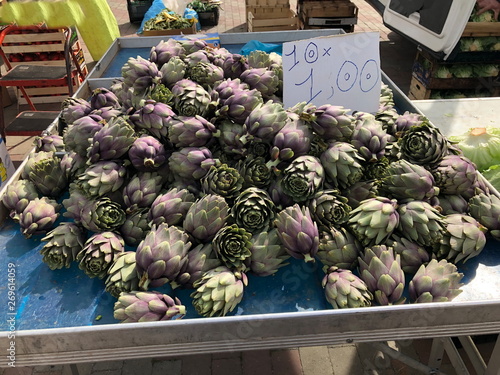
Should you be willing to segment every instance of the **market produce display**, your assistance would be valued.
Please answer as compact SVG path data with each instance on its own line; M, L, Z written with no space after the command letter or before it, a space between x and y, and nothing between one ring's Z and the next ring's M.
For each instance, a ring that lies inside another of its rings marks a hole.
M178 14L172 11L167 8L165 8L154 17L148 20L144 24L143 29L144 31L157 30L165 30L180 29L191 28L193 19L189 19L185 18Z
M43 260L52 270L71 266L75 261L86 276L101 279L108 293L117 298L114 315L118 321L133 322L179 319L190 309L205 317L229 315L244 298L249 274L268 278L287 265L289 258L320 263L326 275L322 283L327 301L335 308L451 300L460 293L462 275L456 265L480 254L486 242L486 232L500 239L500 201L469 159L420 114L396 112L390 88L382 86L378 113L354 112L330 102L317 107L303 102L286 109L281 103L283 74L280 55L256 51L245 57L220 48L210 48L203 40L166 40L152 48L149 58L130 58L122 68L122 78L108 88L97 88L88 99L67 98L59 118L67 126L62 136L48 135L37 140L37 152L29 156L19 180L9 185L2 200L25 237L41 235ZM155 290L165 285L191 290L192 305Z

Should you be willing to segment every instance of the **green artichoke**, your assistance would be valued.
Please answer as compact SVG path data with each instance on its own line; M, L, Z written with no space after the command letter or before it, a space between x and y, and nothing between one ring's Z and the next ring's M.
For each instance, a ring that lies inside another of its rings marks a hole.
M479 193L472 197L469 201L469 207L470 215L489 230L489 233L496 239L500 239L500 198L493 194Z
M43 234L54 227L55 222L59 216L59 211L61 207L57 202L46 197L36 198L30 201L19 215L19 226L20 224L22 234L29 239L32 235Z
M306 155L304 156L300 156L293 160L283 172L283 177L282 184L284 193L291 197L296 202L303 202L314 196L318 190L322 188L325 177L325 171L319 159L312 156Z
M346 142L334 142L329 145L327 150L321 154L320 159L325 171L327 179L334 187L338 188L345 189L357 182L363 177L363 169L362 164L364 160L354 146Z
M268 193L264 190L252 187L244 190L236 199L231 209L231 213L237 225L252 233L256 233L262 231L266 231L273 222L275 215L275 206Z
M358 264L358 257L364 248L352 233L341 227L340 228L330 227L329 229L321 232L319 247L316 256L324 265L330 267L335 266L341 269L354 270Z
M18 216L26 207L30 201L40 196L34 184L29 180L19 179L7 185L5 192L2 198L2 202L6 208L6 209L10 211L10 217L18 222Z
M118 254L116 258L107 272L107 278L105 284L105 290L114 297L119 298L121 292L130 292L138 290L139 279L136 266L136 254L132 251L125 251Z
M130 246L136 246L144 239L146 235L150 230L149 209L145 208L143 209L139 209L127 215L125 221L119 230L126 244Z
M188 260L178 275L175 281L171 282L172 287L183 286L181 287L192 289L195 282L200 279L204 273L222 265L221 261L217 257L213 249L212 244L208 243L204 244L200 244L190 250L187 256Z
M211 241L219 230L224 227L229 214L229 206L224 198L219 195L208 194L197 200L188 210L182 227L193 237L200 242L207 242Z
M436 208L432 207L429 203L422 201L410 201L399 205L397 210L399 214L400 218L398 226L398 230L402 236L422 246L432 246L440 241L445 232L445 225L444 218Z
M159 225L166 222L169 225L178 225L182 223L188 211L194 203L195 199L194 195L186 189L171 188L164 193L157 196L150 206L148 218L151 225Z
M106 276L108 270L119 254L124 252L124 240L118 233L108 232L97 233L87 239L81 251L77 254L76 259L79 263L79 268L85 272L90 278L97 277L101 279Z
M83 248L85 240L85 234L81 227L73 223L63 222L49 232L47 234L42 240L47 242L39 252L43 255L42 261L47 264L51 270L60 269L64 267L69 268L71 264L76 258L77 255Z
M101 197L109 193L117 191L121 188L124 183L127 176L127 170L122 162L112 161L99 161L88 166L82 174L78 178L78 182L84 193L91 197Z
M190 295L193 299L193 304L198 314L206 317L219 316L223 316L232 311L241 301L243 297L244 288L248 283L247 277L244 273L238 272L234 272L224 266L220 266L205 273L199 280L194 283L194 287L197 290Z
M222 262L225 266L232 270L239 271L244 271L246 268L244 261L251 256L251 244L250 240L252 236L251 233L235 224L232 225L226 226L220 229L216 234L212 241L213 249L216 255Z
M401 266L404 272L413 274L419 269L422 264L426 264L431 258L431 252L425 247L417 244L403 237L394 234L386 241L386 245L393 248L395 255L397 254L400 256Z
M348 221L350 213L352 209L348 203L348 199L340 194L339 190L331 189L320 190L309 200L308 205L314 219L318 224L319 226L323 226L327 228L333 227L338 227Z
M94 232L98 232L113 231L123 225L126 219L126 214L119 204L108 198L101 198L88 201L82 209L80 215L82 225L87 229Z
M55 156L48 157L33 163L29 171L28 176L29 180L34 184L42 196L57 199L68 186L68 181L61 167L61 159Z
M222 164L211 166L206 175L200 180L203 192L206 194L214 194L219 195L227 199L235 198L239 194L242 189L244 180L237 169L230 167L226 164L222 163Z

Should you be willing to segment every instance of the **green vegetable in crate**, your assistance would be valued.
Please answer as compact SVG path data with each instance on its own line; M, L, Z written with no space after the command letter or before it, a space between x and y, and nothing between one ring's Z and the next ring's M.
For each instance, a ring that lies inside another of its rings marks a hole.
M136 253L136 264L138 272L140 276L139 287L145 291L150 287L158 287L175 280L188 259L187 254L191 246L188 235L184 231L173 226L164 223L157 226L153 225L151 230L137 248Z
M206 194L214 194L222 196L227 199L237 198L243 186L243 179L239 173L235 168L230 167L226 164L219 164L221 163L211 166L207 173L200 180L203 192Z
M161 140L168 138L168 126L175 115L170 106L164 103L158 102L151 99L146 99L138 110L130 116L130 121L138 127L138 128L147 130L152 135Z
M292 206L286 208L278 213L275 221L275 225L278 230L279 237L288 254L297 259L302 259L308 262L315 262L314 258L318 252L319 242L319 234L317 225L312 218L308 207L302 207L297 203Z
M453 76L453 74L449 66L445 65L441 65L443 66L439 66L436 70L433 75L435 78L446 79L452 78Z
M124 204L127 206L126 212L129 213L141 208L149 208L160 193L162 186L161 182L162 176L155 172L142 172L132 177L124 187L122 192Z
M66 152L61 159L60 165L63 172L66 176L67 180L71 183L75 180L77 176L84 172L87 167L87 159L83 157L75 152L71 151L72 152Z
M344 228L342 227L339 228L329 227L320 232L320 241L318 251L316 256L325 266L335 266L341 269L350 270L354 270L358 265L358 257L364 248L354 235Z
M193 284L201 278L205 272L206 272L222 265L221 261L217 257L210 242L205 244L200 244L190 250L187 256L189 261L187 261L175 280L170 283L174 289L179 286L186 288L192 289L194 288Z
M34 184L29 180L24 179L20 179L12 182L6 188L4 196L2 197L2 201L7 210L10 212L10 216L13 220L18 221L19 219L18 215L25 209L29 202L36 198L39 198L39 194Z
M136 256L134 251L125 251L118 254L116 258L107 272L107 274L105 290L113 296L118 299L122 292L132 292L138 290L139 279L136 266Z
M272 138L284 127L288 120L287 114L282 105L270 101L258 103L255 107L253 107L244 121L244 130L248 133L241 139L244 144L254 138L256 138L267 141L267 140ZM236 89L228 85L229 89L224 89L221 82L218 88L222 87L221 95L226 95L226 91L230 89L234 94L242 91L239 87L238 80L232 81L236 85Z
M454 77L459 78L470 78L474 76L473 71L473 66L468 64L455 64L450 66L450 69Z
M167 8L165 8L154 17L148 20L144 24L143 29L144 31L157 30L164 30L181 29L190 28L192 24L191 20L183 17L176 13L171 11Z
M29 238L33 235L44 234L54 226L55 222L59 216L59 211L62 206L55 201L46 197L35 198L29 202L23 210L18 216L22 234L27 238Z
M314 131L325 140L338 141L349 141L354 130L354 124L352 116L347 114L348 110L341 106L337 106L329 104L325 104L316 108L314 115L315 115L315 119L311 124Z
M496 77L499 75L500 71L500 65L496 64L475 64L471 67L473 67L473 72L474 76L479 77Z
M222 68L224 73L224 78L235 79L239 79L242 73L250 68L247 58L239 54L229 54L223 58Z
M494 188L498 191L500 191L500 164L496 164L498 165L493 165L488 168L488 169L484 170L481 172L482 174Z
M280 240L277 229L273 228L271 230L254 234L251 240L251 254L249 268L255 275L262 276L267 276L274 275L278 270L280 268L288 264L286 261L290 258Z
M85 272L90 278L97 277L101 279L105 277L109 268L117 258L119 254L124 252L124 239L117 233L108 231L108 232L97 233L88 238L84 245L83 249L77 254L76 259L79 263L79 268Z
M244 188L254 187L261 188L266 188L270 184L272 176L271 168L267 166L264 157L254 157L250 158L248 157L240 161L239 161L236 167L241 175L244 179Z
M276 165L280 162L293 160L292 163L300 157L306 157L315 158L307 154L310 150L311 141L313 136L311 129L307 123L299 119L289 121L278 131L273 140L271 152L271 157L275 162L271 165Z
M92 110L92 108L87 100L79 98L68 97L70 98L65 99L61 105L61 111L60 118L66 125L70 125L76 120L82 117L89 115Z
M181 304L180 300L158 292L153 291L149 292L133 291L128 293L124 292L120 294L117 301L114 306L114 318L121 321L121 323L140 322L163 321L167 320L180 319L185 315L186 311L185 306Z
M500 198L493 194L487 194L482 192L475 195L469 200L469 209L470 215L489 230L488 233L496 239L500 240Z
M244 294L244 287L248 285L248 280L246 274L242 272L234 272L224 266L220 266L204 273L202 277L194 283L195 292L191 294L193 306L199 314L206 317L219 316L224 316L228 313L234 310L237 305L241 302Z
M188 66L186 74L188 78L192 80L197 82L206 89L210 89L216 82L221 81L224 77L224 72L222 68L211 63L201 61L191 66Z
M357 125L354 130L350 142L356 148L361 156L368 162L374 162L380 159L384 156L387 145L391 137L383 128L382 123L377 121L373 121L369 122L363 122Z
M159 83L161 80L162 75L156 64L139 56L137 58L131 57L128 60L123 66L121 70L121 74L124 79L124 84L133 89L135 94L145 93L148 88L154 84Z
M51 270L60 269L64 267L69 268L71 264L76 258L78 253L83 249L86 237L82 227L74 223L63 222L49 232L47 234L42 240L47 242L40 251L43 257L42 259L44 263L46 263Z
M250 68L243 72L239 77L243 83L248 84L251 90L255 89L261 93L264 99L269 99L275 94L278 89L279 82L279 78L275 72L266 68Z
M66 152L67 151L73 151L85 158L87 157L87 151L90 146L90 143L95 133L101 129L103 124L99 122L103 119L97 115L89 115L79 118L66 128L63 137Z
M360 202L358 207L351 211L348 223L352 232L364 246L378 245L383 244L386 240L394 231L400 223L400 214L398 211L398 203L395 199L391 199L380 196L374 198L370 198Z
M433 252L438 259L447 259L455 264L461 261L465 262L470 259L480 254L486 244L486 238L484 233L487 229L472 217L464 214L452 214L444 217L444 221L446 226L446 230L440 242L434 246Z
M246 270L245 260L251 256L251 241L252 233L240 227L236 223L222 227L216 234L212 242L213 249L218 259L222 261L223 265L234 271L240 271L242 272Z
M345 308L356 308L370 306L373 299L373 294L369 291L365 282L349 270L339 269L338 267L332 266L326 270L326 274L322 281L322 285L325 291L325 296L328 302L332 305L334 309Z
M464 275L458 272L455 265L443 259L439 261L433 258L427 265L422 265L409 283L409 292L411 300L417 303L442 302L450 301L462 292L460 282Z
M378 304L383 305L401 304L405 302L405 297L402 296L404 290L405 280L404 273L401 267L400 258L399 254L395 254L393 248L383 245L374 245L376 246L366 247L359 257L359 269L360 277L366 284L369 291L373 293L374 299Z
M325 171L322 164L318 158L307 155L300 156L293 160L283 172L283 177L282 184L284 193L291 197L294 202L303 202L313 197L316 193L318 191L322 189L325 176Z
M492 165L500 164L500 128L492 127L480 127L476 128L471 128L463 134L450 136L449 140L456 143L465 156L473 162L479 171L483 171Z
M439 188L442 194L451 194L467 196L472 196L478 176L476 167L470 160L463 156L459 155L446 155L432 171L436 184Z

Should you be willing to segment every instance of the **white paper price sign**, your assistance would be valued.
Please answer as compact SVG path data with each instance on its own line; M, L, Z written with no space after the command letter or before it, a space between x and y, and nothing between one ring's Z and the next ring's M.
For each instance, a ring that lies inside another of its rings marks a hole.
M283 78L284 90L283 101L285 107L290 107L300 102L307 102L319 106L325 104L341 105L353 111L376 112L379 107L381 80L379 45L379 32L366 32L337 35L283 43Z

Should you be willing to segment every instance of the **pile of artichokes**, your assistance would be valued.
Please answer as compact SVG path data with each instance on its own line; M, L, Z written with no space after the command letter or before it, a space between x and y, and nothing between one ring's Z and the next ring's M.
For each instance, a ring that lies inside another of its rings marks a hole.
M43 235L42 259L52 270L71 266L74 261L87 276L101 278L107 292L116 297L114 318L126 322L180 319L190 307L202 316L223 316L231 312L244 297L250 274L264 277L274 275L291 257L308 262L320 262L326 274L322 283L327 301L335 308L451 300L460 293L462 275L455 265L478 255L486 244L486 232L500 239L500 197L492 193L475 167L439 130L417 113L397 113L389 87L382 85L378 113L354 112L334 104L314 105L303 103L285 109L281 103L283 73L280 55L256 51L244 56L208 46L203 40L178 41L170 39L152 47L149 58L130 58L121 71L123 76L109 88L95 89L89 99L68 98L63 105L60 121L66 125L63 135L49 134L37 139L37 152L30 155L19 179L9 186L2 200L25 236ZM155 289L169 283L172 288L191 289L192 308Z

